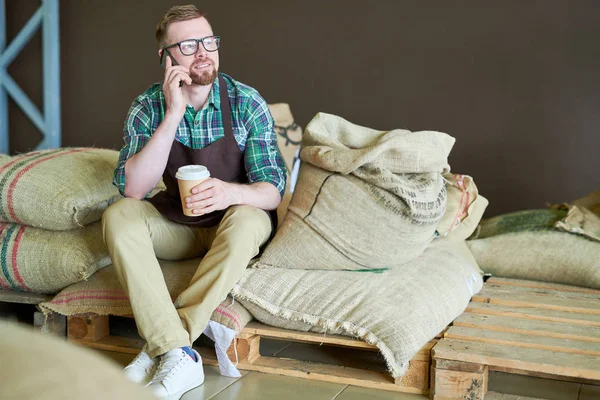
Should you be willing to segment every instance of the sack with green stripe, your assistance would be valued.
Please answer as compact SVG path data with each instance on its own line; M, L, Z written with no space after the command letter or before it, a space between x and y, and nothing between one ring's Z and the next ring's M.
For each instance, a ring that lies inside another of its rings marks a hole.
M99 220L104 210L113 202L121 197L117 189L112 183L113 174L118 158L118 152L113 150L85 148L63 148L32 152L12 157L0 157L0 221L16 223L52 230L67 230L77 228Z
M57 232L16 224L0 223L0 289L35 292L40 293L55 293L67 286L86 279L99 269L110 264L110 258L103 241L101 223L97 222L86 227L68 231Z
M521 211L498 216L483 221L467 244L480 267L485 272L500 277L551 282L600 289L600 218L585 208L570 205L562 208Z

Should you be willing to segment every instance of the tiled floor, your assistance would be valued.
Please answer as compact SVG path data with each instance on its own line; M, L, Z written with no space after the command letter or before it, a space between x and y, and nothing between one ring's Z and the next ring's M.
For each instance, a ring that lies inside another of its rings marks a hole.
M292 400L417 400L427 400L428 396L392 392L317 381L251 372L241 371L242 378L228 378L221 376L217 367L205 366L206 379L204 385L185 394L181 400L277 400L281 399ZM496 372L490 373L489 390L485 400L600 400L600 386L595 386L508 374ZM332 358L319 352L319 354L309 347L274 340L265 347L268 353L283 356L295 357L302 353L306 358L311 351L315 357ZM98 352L124 366L133 359L133 355L102 351Z

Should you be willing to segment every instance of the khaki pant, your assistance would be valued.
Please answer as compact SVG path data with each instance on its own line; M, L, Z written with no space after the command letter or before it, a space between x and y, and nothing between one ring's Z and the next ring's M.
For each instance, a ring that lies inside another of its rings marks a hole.
M271 222L265 211L249 206L233 206L229 208L220 224L211 228L202 228L173 222L165 218L148 202L130 198L124 198L110 206L103 215L102 220L104 239L121 285L128 294L139 333L147 341L149 356L154 357L177 347L190 346L201 334L206 326L213 311L227 295L242 275L250 260L259 253L259 249L269 238L271 231ZM173 303L169 293L157 259L176 260L204 256L188 286Z

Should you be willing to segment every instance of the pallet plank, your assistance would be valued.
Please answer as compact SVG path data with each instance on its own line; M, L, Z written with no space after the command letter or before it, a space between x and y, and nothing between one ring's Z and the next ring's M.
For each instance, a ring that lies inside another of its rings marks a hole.
M234 346L230 346L227 351L227 354L230 360L234 362L237 360L244 363L253 363L260 355L259 346L260 348L260 335L255 335L246 339L238 339L236 344Z
M435 383L431 387L431 399L436 400L466 399L473 400L483 400L487 391L488 373L488 367L475 364L456 362L443 363L440 359L432 369ZM449 369L442 368L447 366Z
M396 384L389 375L373 371L363 370L334 365L307 362L298 360L261 356L251 364L240 363L236 366L240 369L302 378L314 380L352 385L371 388L419 394L427 394L429 390ZM216 365L216 359L210 349L201 348L197 349L200 353L204 362L210 365Z
M520 307L506 306L498 304L493 304L477 302L472 301L467 307L466 311L472 313L488 315L495 315L516 318L555 322L561 322L571 324L592 326L596 327L600 327L600 314L584 314L558 310L552 310L534 307L536 306Z
M523 286L511 286L499 284L494 284L486 283L485 288L486 292L497 293L527 293L539 296L544 296L544 295L557 297L567 299L572 299L591 300L600 301L600 293L595 293L567 290L560 290L543 287L535 288Z
M527 280L508 278L491 277L487 280L486 284L502 285L516 287L524 287L538 289L551 289L559 291L578 292L596 294L600 294L600 290L575 286L570 285Z
M116 336L106 336L96 341L76 339L69 338L69 341L75 344L82 346L101 350L117 352L129 354L138 354L144 346L145 342L143 339L132 338Z
M327 335L311 332L305 332L288 330L264 325L255 321L252 321L245 326L239 338L244 338L247 336L260 335L264 337L284 339L303 342L335 345L353 348L360 348L378 351L377 347L366 342L358 339L336 335Z
M498 367L518 371L526 374L531 371L564 377L582 378L596 381L600 380L600 365L598 357L581 354L562 353L545 350L528 348L517 348L510 346L453 339L442 339L432 350L432 358L437 359L443 359L488 365L492 369Z
M541 337L549 337L578 340L593 342L600 342L600 329L593 327L574 325L563 323L521 319L502 316L474 314L469 312L465 312L454 321L454 326L458 326L483 329L498 331L519 333Z
M98 340L109 335L109 317L106 315L75 315L67 317L67 336L71 339L80 339L92 341Z
M6 290L2 289L0 292L0 302L13 303L27 304L31 304L36 305L42 302L49 301L54 297L51 295L43 294L27 292L23 292Z
M585 354L600 357L600 348L600 343L592 343L585 341L534 336L508 332L491 331L483 329L469 328L458 326L452 326L446 333L446 338L486 343L499 344L510 346L533 348L559 352L579 354Z
M394 380L395 384L407 387L420 388L424 391L429 389L430 379L430 370L431 360L425 361L418 361L410 360L409 367L405 375L401 377Z
M295 342L308 343L324 344L341 347L374 351L378 352L380 350L375 346L358 339L337 335L327 335L311 332L305 332L288 330L265 325L255 321L250 321L239 336L242 340L255 335L259 335L263 337L284 340L290 340ZM412 360L426 361L430 359L430 350L437 342L436 338L441 337L441 334L425 344L413 358Z
M594 299L566 298L550 294L544 294L522 293L483 287L485 288L477 294L473 296L472 301L511 306L530 306L534 305L539 308L559 310L572 312L596 314L600 314L600 309L598 306L598 300Z
M440 359L436 359L432 361L432 367L436 369L442 369L455 371L460 372L478 373L483 374L487 368L485 365L469 363Z

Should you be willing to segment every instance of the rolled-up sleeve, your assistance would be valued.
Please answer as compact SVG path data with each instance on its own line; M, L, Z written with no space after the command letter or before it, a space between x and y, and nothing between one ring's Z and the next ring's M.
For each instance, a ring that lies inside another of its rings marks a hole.
M248 175L248 179L250 183L261 182L267 182L273 184L278 190L282 198L285 191L286 183L286 167L277 145L277 137L274 128L274 122L266 101L256 93L247 104L244 121L249 133L244 154L245 167Z
M124 145L120 151L118 163L114 172L113 183L119 190L122 195L124 195L125 181L125 164L129 158L136 154L143 148L150 138L151 134L150 129L150 119L149 114L144 105L138 98L132 104L128 112L124 127Z

